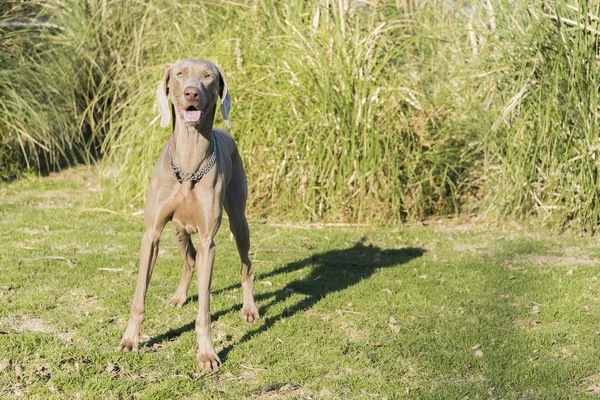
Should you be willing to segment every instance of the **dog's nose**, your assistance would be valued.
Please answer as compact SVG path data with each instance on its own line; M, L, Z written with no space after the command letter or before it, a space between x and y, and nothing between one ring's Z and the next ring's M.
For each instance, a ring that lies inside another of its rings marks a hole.
M190 86L186 86L184 90L184 95L186 100L191 101L196 101L198 100L200 96L200 92L198 88Z

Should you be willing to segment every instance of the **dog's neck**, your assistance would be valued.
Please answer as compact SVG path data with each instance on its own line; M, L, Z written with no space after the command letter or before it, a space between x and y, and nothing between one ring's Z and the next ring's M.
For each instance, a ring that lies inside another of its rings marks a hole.
M172 139L171 150L173 160L183 171L193 174L211 157L213 149L213 125L216 107L212 106L205 113L197 124L191 125L187 123L178 115L174 115L175 121Z

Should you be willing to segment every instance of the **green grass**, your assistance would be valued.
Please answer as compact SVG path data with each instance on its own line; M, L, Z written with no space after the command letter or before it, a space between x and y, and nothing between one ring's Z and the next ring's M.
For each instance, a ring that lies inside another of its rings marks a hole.
M263 317L257 325L248 325L240 319L241 290L235 245L225 227L219 232L212 294L213 338L224 366L215 376L200 376L195 359L193 326L198 304L192 288L189 302L180 310L166 305L179 280L182 261L167 232L162 241L157 266L149 289L143 344L138 353L120 353L116 349L125 327L136 280L138 249L144 224L136 209L115 213L98 208L97 170L79 168L49 178L25 180L0 186L0 214L3 222L0 267L0 398L75 398L353 398L587 398L586 389L599 384L598 268L600 251L594 238L553 235L535 227L488 227L484 222L443 220L416 225L382 228L271 225L251 222L252 257L256 272L256 298ZM46 256L62 256L76 265L61 259L42 259ZM121 272L103 271L98 268L116 268Z

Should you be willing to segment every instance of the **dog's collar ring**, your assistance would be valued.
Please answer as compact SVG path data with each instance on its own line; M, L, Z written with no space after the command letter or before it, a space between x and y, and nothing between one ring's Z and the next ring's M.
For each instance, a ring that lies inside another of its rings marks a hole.
M174 180L178 182L189 181L198 181L207 173L211 170L214 165L216 161L216 154L217 150L216 143L216 139L213 135L213 149L212 154L207 164L203 167L199 169L196 173L192 174L184 171L173 161L171 153L171 139L169 139L167 150L168 162L170 168L172 172L172 176Z

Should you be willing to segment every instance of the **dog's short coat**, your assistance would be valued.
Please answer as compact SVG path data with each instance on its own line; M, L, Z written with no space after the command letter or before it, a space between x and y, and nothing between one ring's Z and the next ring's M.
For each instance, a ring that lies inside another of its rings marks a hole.
M241 270L243 295L242 318L250 323L258 321L259 313L254 301L253 286L253 273L248 255L250 243L245 210L247 195L247 183L242 161L233 138L223 129L212 129L218 97L221 97L221 112L227 124L230 105L230 98L224 73L215 65L205 60L185 59L176 62L167 70L157 92L157 100L161 117L161 126L166 127L173 118L173 134L159 158L152 175L144 213L145 232L142 240L139 273L128 325L119 346L124 351L137 350L145 311L145 297L158 252L159 238L166 223L171 220L174 240L184 257L182 277L169 304L180 308L185 302L194 267L197 271L198 291L198 315L196 321L198 367L205 371L216 371L221 364L212 344L210 317L210 287L215 254L214 237L220 227L223 207L227 211L231 231L235 238L242 265ZM199 180L181 180L184 176L211 167ZM198 251L195 250L190 237L194 233L199 233ZM173 172L173 164L184 172ZM212 156L215 165L210 167Z

